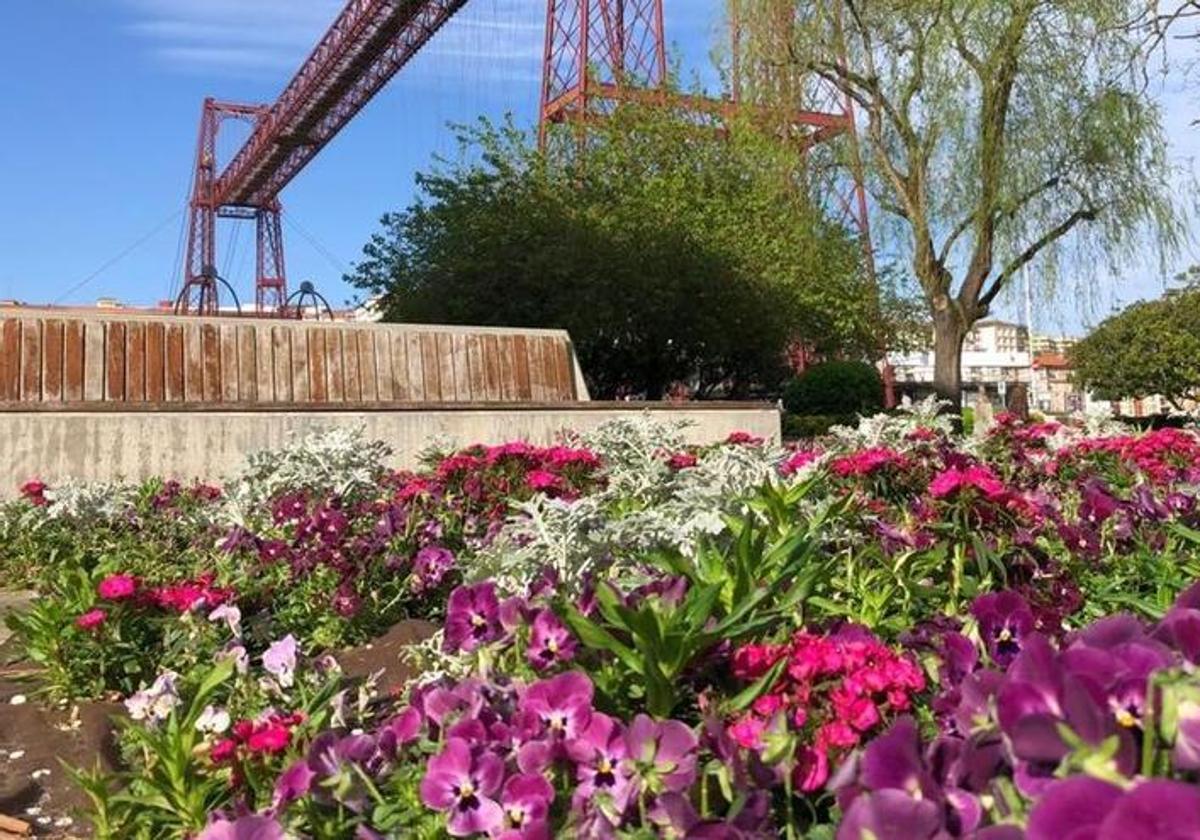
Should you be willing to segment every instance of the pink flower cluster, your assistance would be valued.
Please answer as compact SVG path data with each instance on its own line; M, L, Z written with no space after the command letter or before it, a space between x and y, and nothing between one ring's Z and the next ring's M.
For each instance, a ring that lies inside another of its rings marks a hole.
M938 499L945 499L957 496L968 490L975 490L985 499L995 501L1003 499L1007 493L1006 485L988 467L980 465L973 465L965 467L951 467L941 472L931 481L928 489L931 496Z
M40 507L48 505L49 501L44 494L48 486L43 481L36 479L31 479L20 486L20 494L27 501L34 506Z
M148 600L161 608L182 614L190 611L202 605L211 608L219 606L233 599L236 593L232 588L217 587L213 585L215 577L210 573L206 573L193 580L159 587L149 590L147 594Z
M223 739L214 744L209 754L210 760L215 764L230 763L254 756L274 755L284 752L291 743L292 730L307 720L304 712L298 711L286 715L271 714L257 721L243 719L234 723L230 730L232 736Z
M1162 485L1178 481L1200 481L1200 437L1193 433L1177 429L1163 428L1143 435L1085 439L1060 452L1054 463L1048 467L1055 474L1064 467L1096 455L1108 455L1139 471L1154 483Z
M840 477L859 477L873 475L890 468L901 470L907 469L910 465L909 457L884 445L861 450L834 460L830 467L833 473Z
M733 722L728 732L741 747L757 751L765 749L768 737L790 733L801 739L792 778L799 790L814 791L826 783L832 765L871 733L881 728L887 718L910 709L913 694L925 690L925 677L916 663L885 645L865 628L850 626L828 636L799 631L785 644L748 644L734 651L733 676L748 683L764 677L782 660L787 663L767 691L754 701L749 711Z

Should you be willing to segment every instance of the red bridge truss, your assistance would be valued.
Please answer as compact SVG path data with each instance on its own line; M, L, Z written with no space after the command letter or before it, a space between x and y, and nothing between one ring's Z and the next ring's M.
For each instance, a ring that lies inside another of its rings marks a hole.
M175 312L182 314L217 314L222 286L233 291L216 271L216 225L218 217L256 220L255 310L260 314L297 315L289 307L281 224L280 191L469 0L350 0L273 105L247 105L206 99L203 105L190 206L187 258ZM539 135L542 143L551 124L583 123L607 113L617 101L665 97L667 67L662 0L548 0ZM853 116L848 104L835 101L829 110L800 111L793 120L815 144L853 129ZM217 170L217 136L227 119L250 122L251 134L227 165ZM682 96L675 99L696 110L721 116L740 106L735 101ZM865 200L859 185L851 198L841 200L847 214L865 234Z

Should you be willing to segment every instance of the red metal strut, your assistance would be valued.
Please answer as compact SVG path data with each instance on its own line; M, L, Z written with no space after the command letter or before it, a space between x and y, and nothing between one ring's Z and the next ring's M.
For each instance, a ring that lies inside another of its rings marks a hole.
M257 220L256 308L260 314L279 314L288 296L280 219L279 192L439 30L468 0L350 0L273 106L244 105L206 100L202 115L189 222L188 259L176 310L183 314L216 314L219 304L215 232L217 217ZM248 119L253 125L249 138L224 169L217 171L216 140L221 123L228 118Z

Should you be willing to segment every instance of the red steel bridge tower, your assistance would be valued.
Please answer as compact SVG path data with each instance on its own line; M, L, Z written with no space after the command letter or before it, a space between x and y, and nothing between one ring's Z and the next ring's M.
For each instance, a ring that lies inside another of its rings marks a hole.
M222 218L256 220L255 310L259 314L298 315L299 308L290 307L281 226L280 192L354 116L470 0L350 0L273 105L256 105L204 100L190 203L187 256L181 290L174 306L178 314L217 314L223 289L234 292L217 272L216 222ZM720 119L745 106L735 100L668 93L663 0L547 0L544 61L538 140L544 144L554 124L573 124L581 130L623 101L672 102ZM796 111L791 121L805 149L839 136L853 135L854 120L848 100L823 99L824 107ZM227 164L217 161L218 135L227 120L250 123L249 137ZM837 196L846 217L858 226L867 244L866 201L858 178L847 197Z

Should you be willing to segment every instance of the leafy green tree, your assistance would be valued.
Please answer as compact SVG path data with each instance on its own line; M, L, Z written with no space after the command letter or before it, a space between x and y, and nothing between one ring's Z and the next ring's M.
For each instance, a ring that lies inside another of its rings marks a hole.
M1200 400L1200 288L1194 287L1175 290L1157 300L1136 303L1104 321L1084 339L1071 349L1070 356L1077 382L1101 399L1111 400L1161 395L1177 409L1182 409L1184 400Z
M788 343L799 336L817 352L864 357L877 350L881 299L861 269L861 253L854 239L809 200L803 187L797 151L741 125L720 133L672 111L626 106L589 133L583 156L573 142L541 155L512 124L497 128L485 121L461 131L461 155L418 176L422 197L403 212L387 214L348 281L379 299L387 320L564 328L571 333L592 392L601 398L634 393L657 399L673 381L692 382L699 397L719 392L737 396L778 384Z
M818 83L853 101L864 130L837 162L850 167L860 164L870 191L910 261L935 328L935 387L957 405L961 394L961 350L967 332L1025 266L1036 261L1041 275L1052 281L1063 269L1107 262L1112 268L1140 255L1149 239L1165 253L1176 247L1182 226L1172 209L1164 138L1158 114L1143 84L1149 54L1145 34L1128 25L1143 11L1144 0L797 0L731 0L742 28L738 84L747 100L776 105L785 116Z

